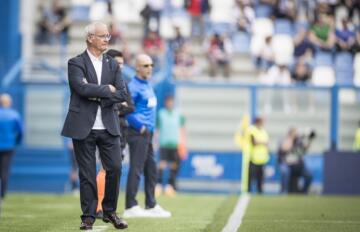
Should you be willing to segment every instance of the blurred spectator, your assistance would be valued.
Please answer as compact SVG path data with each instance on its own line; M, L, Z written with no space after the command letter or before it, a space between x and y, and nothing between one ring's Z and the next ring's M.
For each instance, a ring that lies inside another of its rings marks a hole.
M253 8L251 6L249 2L244 3L244 1L238 0L236 0L236 2L237 6L235 10L236 24L238 30L240 31L251 32L251 25L255 18L255 12Z
M267 71L274 63L275 54L274 53L272 46L272 36L266 36L265 39L265 41L261 49L259 50L261 51L258 57L254 58L256 59L256 67L261 70L263 71Z
M184 36L182 35L180 27L176 26L174 27L175 33L175 37L170 41L171 43L172 49L173 49L175 53L182 48L182 47L186 42L186 40Z
M116 23L113 22L109 24L109 33L111 36L110 41L109 39L109 44L112 45L117 45L122 42L122 34L118 27L117 27Z
M355 40L356 38L352 51L352 52L355 56L355 54L360 52L360 26L356 33L356 37Z
M335 35L336 33L336 45L337 51L345 51L350 52L353 48L354 44L355 46L356 36L355 31L351 28L350 21L347 19L343 19L342 22L342 27L337 29L336 30Z
M144 37L146 37L150 31L154 31L158 33L159 33L160 25L160 19L161 13L164 9L165 5L165 0L147 0L147 2L145 6L140 13L144 21Z
M194 76L197 72L193 55L190 52L189 45L185 44L175 53L174 66L174 70L173 68L174 76L177 78L189 78Z
M155 196L159 196L162 192L163 176L163 172L167 165L170 170L168 184L165 189L165 194L171 197L175 196L177 187L176 184L177 174L180 165L181 159L178 153L178 148L180 141L181 130L184 130L185 118L175 109L174 104L174 96L171 95L166 97L165 102L165 108L161 109L158 114L157 121L158 138L160 147L160 161L158 167L158 178L157 185L155 191Z
M209 13L210 9L210 5L208 0L185 0L184 2L186 10L187 10L191 17L192 37L202 41L203 38L205 33L205 20L204 15Z
M316 18L315 22L311 27L309 37L310 42L314 45L316 49L331 51L333 50L335 43L335 36L332 19L326 15L322 14L323 15L318 15L317 20Z
M287 85L291 84L291 74L287 66L283 64L276 64L278 65L273 65L267 72L264 78L264 83L268 84L279 85Z
M15 152L16 146L20 144L23 134L23 127L21 119L19 113L12 108L12 98L7 94L1 94L0 97L0 165L1 199L3 199L6 194L9 175L10 172L11 160Z
M311 131L309 134L305 134L301 135L296 130L291 133L295 133L288 139L292 140L288 142L291 144L290 148L288 147L286 156L285 157L285 161L289 167L290 172L289 189L289 193L307 193L309 189L312 180L312 176L307 168L304 160L304 156L307 152L313 140L316 136L315 132ZM303 187L299 188L299 182L300 178L303 178L302 186Z
M356 152L360 152L360 120L358 123L358 127L355 134L353 146L353 150Z
M358 0L342 0L341 2L346 6L348 13L348 17L351 19L353 19L354 15L357 15L355 14L356 10L359 18L360 16L360 1Z
M276 4L274 9L273 14L275 18L281 18L291 20L289 21L294 22L296 19L297 14L296 13L296 2L293 0L276 0Z
M295 139L297 135L297 130L294 128L290 128L286 136L281 142L278 151L278 163L280 170L281 189L280 190L281 193L287 193L288 191L290 176L290 170L288 165L286 161L287 155L290 153L293 146L293 142Z
M231 43L224 35L214 34L207 43L206 45L207 51L207 55L209 62L209 75L213 77L214 76L216 75L216 71L219 67L223 69L223 74L225 77L229 77L230 73L230 56L232 52L232 47Z
M252 184L255 180L257 184L257 189L258 193L263 193L264 170L264 166L266 165L269 160L269 153L268 148L269 140L269 136L263 126L264 122L262 118L258 117L255 120L254 125L250 127L251 145L250 157L249 176L249 184L248 188L250 193L252 190Z
M309 40L309 31L305 29L300 29L299 31L294 38L294 45L295 43L294 53L295 61L296 63L300 61L308 65L312 65L313 61L314 53L314 47L310 41Z
M145 53L149 55L152 59L154 63L154 72L156 72L160 67L160 61L161 57L164 53L164 43L162 39L159 34L155 31L150 31L143 41L143 48Z
M40 44L53 44L57 41L59 41L63 44L68 44L68 33L71 23L69 18L67 15L67 9L61 5L59 0L54 0L52 3L51 8L48 8L43 5L40 5L41 15L41 19L38 25L39 33L37 37L37 42Z
M296 83L300 83L304 84L304 83L308 82L311 76L311 68L309 64L308 64L303 60L299 60L295 65L295 67L293 73L292 78Z

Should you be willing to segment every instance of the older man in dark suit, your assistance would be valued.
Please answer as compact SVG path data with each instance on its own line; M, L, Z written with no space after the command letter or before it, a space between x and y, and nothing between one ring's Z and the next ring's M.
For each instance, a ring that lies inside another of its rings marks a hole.
M121 170L121 160L119 118L116 112L116 104L125 101L127 93L117 62L113 59L104 53L108 47L108 42L110 38L109 32L106 25L100 22L96 22L89 25L85 28L86 36L87 50L80 55L69 60L68 65L68 76L71 95L69 109L62 132L63 136L72 138L73 142L75 155L79 166L80 188L80 196L82 212L80 230L91 230L95 219L97 204L96 169L96 161L95 152L96 146L98 147L103 166L106 171L105 190L105 195L102 204L104 213L103 221L112 223L116 229L123 229L127 228L127 223L117 216L116 212L119 189L119 185Z

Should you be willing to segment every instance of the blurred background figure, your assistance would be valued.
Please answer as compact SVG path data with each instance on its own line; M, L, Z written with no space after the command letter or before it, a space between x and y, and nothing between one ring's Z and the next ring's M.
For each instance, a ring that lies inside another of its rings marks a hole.
M308 193L309 188L312 181L312 176L306 166L304 158L313 140L316 136L315 130L307 134L299 134L296 129L290 129L288 136L282 145L282 156L289 168L290 173L289 180L289 193ZM302 185L300 188L300 181L302 179ZM284 177L286 174L284 171Z
M165 195L172 197L174 197L176 193L177 188L176 183L177 174L180 166L181 160L178 151L182 130L184 130L185 120L178 110L174 108L174 95L168 95L165 100L165 108L161 109L158 114L157 121L158 138L160 149L160 161L158 167L158 176L157 185L155 191L155 196L160 196L162 192L163 178L163 173L164 169L168 166L170 170L169 175L168 183L165 189Z
M79 173L78 166L74 152L73 144L71 140L70 139L66 139L67 143L67 146L70 158L71 164L70 173L70 177L71 191L74 195L78 196L80 194L79 189Z
M269 152L268 148L269 142L269 136L264 127L264 121L262 117L257 117L253 125L250 129L251 143L250 155L249 180L249 184L248 189L250 193L252 190L252 186L253 182L256 182L257 192L261 194L263 193L264 171L265 166L269 160Z
M207 52L207 56L209 63L209 75L213 78L216 74L218 69L222 69L223 71L223 76L225 77L229 77L230 75L230 56L232 52L232 46L230 42L225 36L226 35L221 35L217 33L215 33L209 40L206 45Z
M19 113L12 108L12 99L10 95L6 94L1 94L0 97L0 166L1 198L3 199L6 194L11 163L12 158L15 152L16 146L20 144L23 134L23 127L21 119Z
M161 63L161 58L164 53L165 46L163 40L157 31L149 31L149 32L145 37L143 41L143 48L144 52L150 56L152 58L154 66L154 72L158 71L160 69Z
M185 5L185 8L190 15L191 17L191 35L192 37L200 42L202 42L203 39L205 34L205 15L209 13L211 9L210 5L208 0L186 0L184 1Z
M289 182L290 178L290 172L289 167L286 161L287 154L288 155L292 150L294 141L297 135L297 131L296 128L290 128L286 136L280 143L280 145L278 151L278 164L280 171L280 180L281 185L280 192L283 193L287 193L288 191Z
M39 44L53 44L59 41L62 44L68 44L68 32L71 25L70 19L67 15L67 9L61 5L60 0L55 0L51 2L51 7L47 7L43 5L40 5L41 17L40 21L38 25L38 35L37 40Z
M358 127L355 133L354 141L353 146L353 150L356 152L360 152L360 120L358 123Z

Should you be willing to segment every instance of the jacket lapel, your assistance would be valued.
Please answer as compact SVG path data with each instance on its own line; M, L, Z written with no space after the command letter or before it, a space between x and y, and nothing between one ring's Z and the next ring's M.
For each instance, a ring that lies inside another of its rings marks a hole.
M102 69L101 84L109 84L110 82L110 64L109 66L110 62L109 59L105 54L102 61Z
M98 80L97 77L96 72L88 54L86 50L85 51L82 55L83 59L84 58L86 71L87 79L88 82L91 83L98 84Z

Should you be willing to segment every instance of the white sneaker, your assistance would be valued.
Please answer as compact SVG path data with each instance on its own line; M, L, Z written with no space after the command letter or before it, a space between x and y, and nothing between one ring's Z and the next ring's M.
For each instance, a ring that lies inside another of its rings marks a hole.
M164 210L161 206L157 204L154 208L146 209L146 210L150 216L148 217L163 218L167 218L171 217L171 212Z
M123 214L124 219L125 218L129 218L144 217L151 217L151 216L147 210L145 210L139 206L137 205L125 210Z

